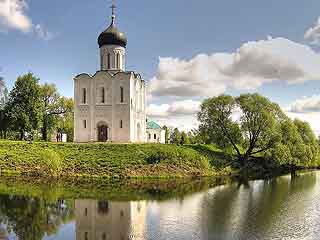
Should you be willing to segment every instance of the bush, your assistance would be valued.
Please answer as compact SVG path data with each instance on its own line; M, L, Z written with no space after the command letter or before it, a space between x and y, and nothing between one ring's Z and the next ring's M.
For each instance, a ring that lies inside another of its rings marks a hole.
M43 150L39 152L39 170L42 171L38 174L51 175L57 176L60 175L62 168L62 160L59 154L54 151L50 149L43 149Z

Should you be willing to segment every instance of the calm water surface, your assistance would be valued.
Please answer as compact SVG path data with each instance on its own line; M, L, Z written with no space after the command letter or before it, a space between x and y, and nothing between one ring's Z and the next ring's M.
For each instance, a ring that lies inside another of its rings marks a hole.
M47 200L51 197L31 197L27 196L0 194L0 239L11 239L36 240L40 239L53 240L63 240L67 239L88 240L167 239L320 239L320 172L304 173L294 179L289 176L280 177L270 180L252 181L246 184L236 183L215 187L208 190L194 193L184 196L178 196L164 200L154 200L122 201L102 199L63 199Z

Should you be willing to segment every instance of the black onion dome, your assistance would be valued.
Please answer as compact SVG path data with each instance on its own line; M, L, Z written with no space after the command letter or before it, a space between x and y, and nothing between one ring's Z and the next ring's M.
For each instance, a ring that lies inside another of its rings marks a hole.
M103 32L99 35L98 39L98 43L100 48L105 45L118 45L123 47L126 48L127 43L127 39L125 34L119 31L116 27L114 23L110 23L112 24Z

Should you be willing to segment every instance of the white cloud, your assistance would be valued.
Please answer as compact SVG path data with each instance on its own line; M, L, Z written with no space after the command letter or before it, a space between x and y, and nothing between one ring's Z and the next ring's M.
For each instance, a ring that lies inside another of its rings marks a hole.
M53 37L54 39L54 34L49 31L43 26L39 24L38 24L34 26L34 30L37 36L42 39L47 41L52 39Z
M313 130L317 136L320 136L320 127L319 123L320 119L320 112L299 113L288 112L285 113L292 119L296 119L296 118L301 120L304 121L308 122Z
M320 79L320 54L317 53L308 46L294 42L284 38L272 38L270 37L266 40L245 43L234 53L215 53L211 55L201 54L190 60L184 60L176 58L160 58L158 69L156 76L150 80L149 92L153 97L169 96L176 97L215 96L223 93L228 89L255 89L264 84L279 81L284 81L290 84L302 83L306 81Z
M297 113L313 113L317 112L320 113L320 95L314 95L310 97L305 97L301 99L296 100L291 106L290 108L290 112ZM320 119L319 120L320 122Z
M182 101L177 101L173 102L170 104L161 104L159 105L155 104L151 104L149 105L147 110L148 116L155 117L160 117L177 116L190 115L194 115L199 111L201 102L192 100L184 100Z
M317 21L314 25L313 27L309 28L306 32L304 36L305 39L309 41L313 44L320 44L320 16Z
M298 119L308 122L314 131L316 135L320 135L320 124L319 126L320 118L320 95L314 95L310 97L304 97L293 102L290 106L285 109L284 110L287 115L288 116L293 119L297 118Z
M197 113L200 109L201 102L189 99L185 100L175 101L169 104L151 104L148 106L147 113L148 117L156 121L161 125L165 125L171 128L179 128L179 130L189 131L190 130L198 127Z
M151 119L155 121L162 126L166 126L173 129L176 128L177 128L181 131L189 131L193 129L197 129L199 125L196 115L187 115L181 116L169 116L164 118L162 117L151 117Z
M25 33L34 33L40 38L44 40L50 40L55 36L42 25L38 24L33 24L31 18L27 15L28 5L25 0L0 0L0 31L5 32L9 30L13 29L21 31Z
M0 0L0 26L5 29L15 29L20 30L24 32L29 32L32 28L32 22L30 18L26 15L26 11L28 7L27 3L23 0Z

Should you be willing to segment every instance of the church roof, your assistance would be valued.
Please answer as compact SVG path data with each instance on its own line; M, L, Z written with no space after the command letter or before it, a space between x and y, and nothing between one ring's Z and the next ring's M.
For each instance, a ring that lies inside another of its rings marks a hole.
M115 24L115 9L116 7L113 2L112 9L112 20L110 26L104 31L99 35L98 39L98 43L100 48L105 45L117 45L125 48L127 44L127 39L126 35L118 30Z
M125 48L127 44L127 39L125 34L119 31L116 27L114 23L112 23L108 28L99 35L98 39L98 43L100 48L105 45L116 45L121 46Z
M147 129L161 129L160 125L159 125L155 122L153 121L149 121L148 119L147 124Z

